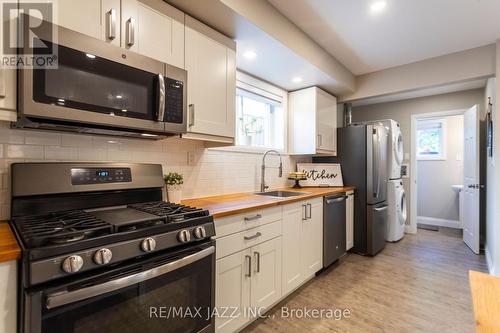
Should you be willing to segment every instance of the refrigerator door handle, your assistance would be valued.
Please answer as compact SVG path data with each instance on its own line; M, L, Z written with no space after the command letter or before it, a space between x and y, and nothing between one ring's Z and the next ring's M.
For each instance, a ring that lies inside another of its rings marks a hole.
M378 208L374 208L374 211L379 212L384 211L388 209L388 205Z
M373 194L374 198L378 198L380 191L380 160L381 156L380 155L380 140L379 131L375 128L374 127L373 134L373 139L375 144L376 142L376 149L375 160L376 168L374 168L373 173L373 174L376 178L374 180L374 184L376 189Z

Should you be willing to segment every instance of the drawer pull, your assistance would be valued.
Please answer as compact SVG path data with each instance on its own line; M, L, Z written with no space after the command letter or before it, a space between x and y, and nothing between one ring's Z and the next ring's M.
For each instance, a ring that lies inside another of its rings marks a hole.
M248 263L248 267L247 265L248 269L246 274L245 272L245 277L251 277L252 275L252 271L251 266L252 268L252 262L251 264L252 259L250 255L245 255L245 261L249 262Z
M261 232L257 232L255 235L251 236L244 236L244 239L247 240L251 240L259 237L262 236Z
M255 271L257 273L261 272L260 271L260 253L258 252L254 252L254 257L256 266Z
M257 214L254 216L248 217L244 217L244 220L248 222L250 221L254 221L259 219L263 217L262 216L261 214Z

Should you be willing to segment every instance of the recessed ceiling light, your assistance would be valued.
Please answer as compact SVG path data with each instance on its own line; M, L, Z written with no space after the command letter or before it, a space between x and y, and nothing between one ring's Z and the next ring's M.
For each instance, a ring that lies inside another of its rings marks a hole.
M387 3L385 0L379 0L374 2L373 2L370 7L372 13L378 13L380 12L386 7Z
M256 52L255 52L251 50L247 51L243 54L243 55L246 59L251 60L255 59L257 55Z
M127 112L129 110L125 109L120 110L123 112Z
M95 59L96 57L96 56L92 54L86 53L86 56L91 59Z
M108 140L107 142L111 144L115 144L119 142L118 141L112 140Z
M141 133L141 136L146 137L156 137L159 135L147 133Z
M300 77L295 77L291 80L293 81L291 82L298 83L302 82L303 79Z
M123 98L122 95L117 95L116 98L118 99L122 99Z
M58 102L60 102L64 103L66 101L64 99L60 98L59 97Z

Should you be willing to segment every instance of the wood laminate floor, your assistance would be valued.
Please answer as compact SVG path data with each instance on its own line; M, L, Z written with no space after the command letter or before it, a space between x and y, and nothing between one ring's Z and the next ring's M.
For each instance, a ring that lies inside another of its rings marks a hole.
M269 318L258 320L245 329L243 333L263 333L280 332L284 333L307 332L474 332L474 324L468 279L468 270L487 271L484 255L475 255L466 246L457 234L424 230L419 230L417 235L407 235L399 242L387 245L383 251L373 258L350 254L343 258L340 263L330 268L291 295L281 303L269 311ZM282 306L291 309L311 308L324 309L350 309L351 317L340 320L328 319L314 319L284 318L280 315Z

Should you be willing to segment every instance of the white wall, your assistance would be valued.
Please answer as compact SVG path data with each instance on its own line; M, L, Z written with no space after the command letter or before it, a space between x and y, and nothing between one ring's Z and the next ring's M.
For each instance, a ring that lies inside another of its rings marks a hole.
M393 119L400 123L404 141L405 163L410 164L411 160L407 158L410 152L411 124L411 114L424 113L463 109L468 108L476 104L480 104L480 109L483 113L484 107L484 89L471 90L439 95L424 97L394 102L384 103L372 105L353 107L353 122L386 119ZM410 203L411 196L409 179L407 178L403 181L407 199L408 211L410 211ZM409 214L408 219L407 223L409 223Z
M458 194L452 190L451 186L455 184L463 184L463 115L451 116L445 118L445 144L446 159L442 160L420 160L417 162L418 172L417 216L421 217L428 217L455 221L459 221L459 215ZM425 222L429 224L433 223Z
M157 163L162 164L164 173L172 171L183 173L185 180L183 191L183 198L190 198L229 193L254 191L259 190L261 154L244 153L223 151L204 148L203 143L196 141L176 138L159 141L151 141L105 137L10 129L7 122L0 122L0 219L8 219L10 215L10 164L14 162L47 161L92 161L105 162L109 161ZM272 188L292 184L285 178L288 172L295 169L296 161L310 161L310 158L287 157L283 159L283 178L279 178L277 169L268 169L266 175L267 182ZM188 165L187 160L188 151L196 155L194 164ZM278 158L270 155L268 159L269 166L278 165Z

